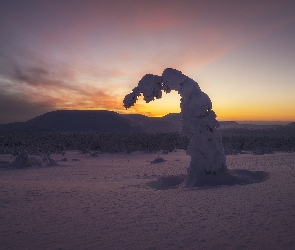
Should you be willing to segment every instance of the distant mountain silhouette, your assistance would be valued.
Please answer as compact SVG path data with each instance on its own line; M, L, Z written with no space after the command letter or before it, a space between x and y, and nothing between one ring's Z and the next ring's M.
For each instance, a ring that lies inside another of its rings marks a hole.
M119 114L113 111L101 110L58 110L43 114L25 122L19 122L0 125L0 131L25 130L68 131L85 131L118 132L149 132L156 133L176 131L181 131L182 122L180 113L175 113L169 114L163 117L149 117L138 114ZM234 127L240 126L235 122L220 122L221 128Z
M94 111L90 110L59 110L46 113L25 122L14 123L8 124L0 125L0 130L40 130L63 131L88 131L119 132L123 132L140 131L140 128L138 126L134 125L127 119L121 116L115 112L103 110Z

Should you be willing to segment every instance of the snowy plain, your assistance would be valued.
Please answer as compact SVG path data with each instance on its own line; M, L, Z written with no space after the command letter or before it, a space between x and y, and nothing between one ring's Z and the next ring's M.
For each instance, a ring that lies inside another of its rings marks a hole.
M12 161L11 155L0 155L1 166L0 171L0 249L208 249L295 249L295 153L277 152L273 154L256 155L250 154L230 155L226 156L228 169L242 169L268 172L268 178L254 184L185 188L177 186L183 178L190 161L184 150L179 150L168 154L135 152L130 153L100 154L95 157L75 151L67 151L65 157L58 154L50 156L58 163L54 166L37 166L21 169L10 169L2 166ZM158 163L151 162L158 158L164 158ZM68 161L60 161L66 157Z

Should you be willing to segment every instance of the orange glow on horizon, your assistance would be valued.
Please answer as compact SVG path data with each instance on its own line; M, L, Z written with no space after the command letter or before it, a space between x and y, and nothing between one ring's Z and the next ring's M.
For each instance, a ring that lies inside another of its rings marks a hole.
M277 107L277 109L267 109L262 105L254 108L250 106L252 105L245 106L239 105L241 106L223 108L220 106L215 108L214 110L217 116L218 121L219 120L228 121L264 121L294 121L295 119L295 114L291 108L288 110L284 110Z
M224 105L220 104L218 105L213 105L213 109L217 116L217 120L222 121L295 121L295 113L291 106L289 109L284 108L277 105L276 108L269 109L265 105L255 106L248 104ZM166 115L170 113L180 113L180 97L174 90L169 94L163 93L163 97L149 103L145 103L142 96L140 96L137 102L134 106L129 109L118 113L125 113L142 114L151 117L161 117Z
M125 112L123 113L133 113L142 114L151 117L161 117L166 115L170 113L179 113L180 111L180 95L175 91L171 91L169 94L163 93L162 98L153 100L149 103L147 103L143 100L143 96L140 96L137 101L136 104L129 109Z

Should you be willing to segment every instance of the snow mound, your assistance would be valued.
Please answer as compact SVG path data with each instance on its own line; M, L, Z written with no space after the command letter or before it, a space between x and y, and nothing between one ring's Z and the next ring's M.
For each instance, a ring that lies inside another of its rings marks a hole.
M165 160L163 158L159 157L154 160L150 162L153 164L155 164L165 162Z
M22 149L19 153L19 154L16 158L10 165L11 168L26 168L32 166L32 165L31 161L27 152L23 150Z
M148 182L147 185L152 188L158 190L174 189L178 187L185 179L186 175L170 175L168 176L160 177L155 181Z

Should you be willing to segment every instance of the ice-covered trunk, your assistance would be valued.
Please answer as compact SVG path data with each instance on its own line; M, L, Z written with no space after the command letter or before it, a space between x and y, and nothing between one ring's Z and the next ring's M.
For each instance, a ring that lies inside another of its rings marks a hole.
M227 171L226 162L221 135L217 129L219 125L216 119L216 115L212 109L212 104L210 98L199 88L198 83L174 69L169 68L164 70L162 76L158 76L149 74L144 76L140 81L137 87L134 88L132 93L126 96L124 100L124 106L128 108L134 105L138 96L142 93L146 102L162 97L161 91L163 90L168 93L172 90L177 91L181 97L181 101L180 105L183 124L182 132L190 138L190 143L186 153L191 156L190 166L188 168L188 175L183 185L187 187L197 186L201 182L208 179L208 175L217 175L218 173Z
M188 175L184 183L184 185L189 187L198 185L207 175L214 175L227 170L226 163L221 135L217 129L219 125L216 119L216 115L212 109L212 104L210 98L205 93L201 91L197 83L188 78L182 85L178 92L181 96L181 111L183 123L183 127L182 132L190 138L190 143L186 153L191 156L191 161L188 170Z

